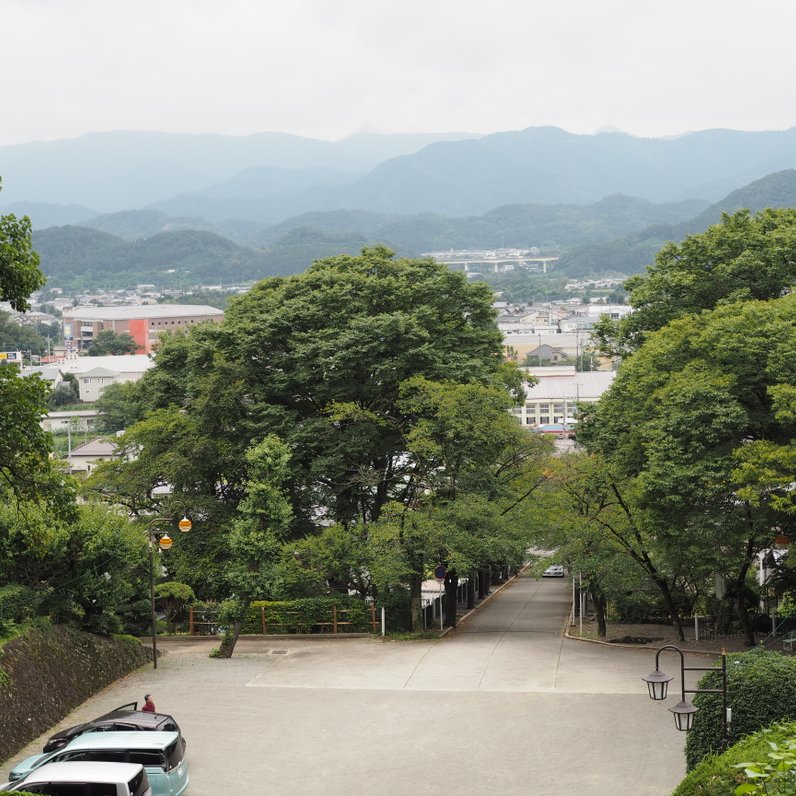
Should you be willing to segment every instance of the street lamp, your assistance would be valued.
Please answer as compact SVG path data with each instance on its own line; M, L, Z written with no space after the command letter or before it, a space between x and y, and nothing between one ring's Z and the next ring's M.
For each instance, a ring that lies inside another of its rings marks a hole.
M642 678L647 683L650 698L657 701L666 699L668 691L668 684L673 678L660 670L659 663L660 653L667 649L677 652L680 657L681 691L681 702L669 709L673 714L677 730L686 731L692 729L694 716L699 709L686 699L686 694L713 693L722 695L722 748L727 749L729 737L729 725L731 721L731 709L727 704L727 684L726 653L723 649L721 656L721 667L685 667L683 652L677 647L673 645L665 645L657 651L655 661L655 670L650 674ZM722 687L717 689L685 689L685 671L720 671L722 678Z
M153 668L157 668L156 622L154 581L154 558L153 554L154 542L153 528L158 524L172 521L171 517L157 517L147 525L148 539L149 577L151 618L151 627L153 662ZM167 550L172 547L173 541L166 531L158 540L159 549ZM186 533L191 530L192 522L184 515L178 524L180 531Z

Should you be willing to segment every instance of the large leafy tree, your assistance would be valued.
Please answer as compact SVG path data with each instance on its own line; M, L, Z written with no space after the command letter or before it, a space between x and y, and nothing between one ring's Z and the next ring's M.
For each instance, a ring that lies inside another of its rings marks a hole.
M45 278L39 267L40 261L38 254L32 248L32 229L30 219L26 216L19 218L12 214L0 216L0 300L8 301L13 309L21 312L30 308L28 299L30 295L45 284Z
M719 305L741 301L774 299L796 284L796 209L767 209L752 216L747 209L723 216L722 221L700 234L687 237L681 244L671 242L664 245L645 274L631 277L624 283L634 312L615 322L603 318L598 328L597 336L605 353L621 356L636 350L652 331L659 329L674 319L712 309Z
M48 499L52 510L69 510L69 499L63 499L60 489L62 481L54 471L49 460L50 436L41 429L40 421L46 411L47 385L36 377L21 378L13 366L0 367L0 486L5 488L19 500L33 500ZM13 215L0 216L0 299L8 301L15 310L23 311L29 308L28 295L44 284L45 279L39 268L39 259L31 246L31 225L27 216L19 219Z
M772 445L792 444L796 427L792 415L776 411L774 397L796 386L796 295L779 299L721 306L711 312L686 316L649 335L646 343L622 364L613 386L586 420L579 435L592 452L599 452L619 475L632 484L630 504L640 524L655 541L670 576L680 567L700 562L703 570L722 574L726 584L725 600L733 603L750 642L753 638L748 612L754 599L747 589L747 577L757 552L771 544L774 525L790 526L794 520L771 500L759 500L743 490L737 459L748 459L745 449L762 452Z
M316 262L302 275L264 280L244 296L231 302L223 325L199 327L186 336L168 337L157 353L156 366L146 374L135 394L143 420L129 429L123 441L138 453L136 461L108 466L98 485L138 511L152 511L163 498L158 486L170 486L170 501L181 500L201 512L206 520L174 554L174 575L206 596L222 596L228 588L224 572L225 551L220 530L228 526L246 492L246 452L252 443L275 433L291 451L287 484L293 515L285 539L297 539L316 532L319 526L337 522L344 530L375 522L390 501L409 499L408 481L415 463L406 456L417 411L401 400L403 386L414 377L452 384L501 385L504 419L506 391L521 389L516 372L503 366L489 290L429 260L396 260L386 248L376 247L356 256L341 256Z
M138 345L129 333L117 333L112 330L101 330L88 348L88 354L92 356L134 354L138 349Z

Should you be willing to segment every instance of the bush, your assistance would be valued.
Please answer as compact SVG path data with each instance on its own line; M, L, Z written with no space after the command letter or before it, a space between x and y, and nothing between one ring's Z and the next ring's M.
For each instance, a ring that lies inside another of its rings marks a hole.
M778 724L759 731L744 738L719 756L709 755L684 778L674 792L673 796L723 796L734 793L735 789L749 781L741 764L758 763L764 766L771 761L768 755L772 753L771 743L783 748L796 739L796 723ZM792 784L790 790L775 790L777 779L772 777L767 789L749 792L791 794L795 792Z
M20 584L11 583L0 587L0 622L5 621L16 623L22 623L35 614L42 602L45 595L41 592Z
M287 633L291 632L304 633L332 632L333 607L337 609L339 627L338 632L367 632L371 631L370 616L370 605L360 598L341 594L322 597L297 599L288 601L253 601L242 630L243 633L262 634L262 616L261 607L265 609L267 632Z
M753 733L773 722L796 720L796 660L760 647L746 652L727 655L727 676L728 704L732 709L731 740ZM697 694L693 701L699 709L695 716L694 725L686 740L686 764L690 772L706 755L720 753L722 730L722 694ZM717 670L706 673L699 681L698 688L721 688L721 673Z
M411 595L407 589L399 588L389 591L381 591L376 601L377 609L377 619L380 623L380 609L385 608L385 621L389 632L407 632L412 630L411 602Z

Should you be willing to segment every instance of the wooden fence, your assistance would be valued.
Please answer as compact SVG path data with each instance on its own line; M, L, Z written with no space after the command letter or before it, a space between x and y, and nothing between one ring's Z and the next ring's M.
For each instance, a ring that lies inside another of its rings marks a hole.
M298 611L287 611L279 609L270 620L266 606L261 606L259 610L260 630L263 635L285 633L307 634L316 633L320 634L327 633L336 634L348 631L354 623L347 618L350 612L346 609L339 609L334 605L326 616L321 615L321 619L328 619L328 621L309 621ZM218 610L204 609L198 611L189 606L188 635L218 635L222 630L217 620ZM375 633L379 632L375 605L370 604L369 609L369 620L370 632ZM292 621L283 621L286 616L298 617Z

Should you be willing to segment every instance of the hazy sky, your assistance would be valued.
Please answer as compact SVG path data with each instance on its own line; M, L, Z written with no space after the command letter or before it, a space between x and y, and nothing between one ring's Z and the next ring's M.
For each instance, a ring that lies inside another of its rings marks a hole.
M86 132L124 129L236 134L279 131L335 140L360 130L384 132L492 132L551 124L580 134L608 126L646 137L717 127L756 130L796 126L796 49L792 42L796 21L794 0L656 0L223 0L0 0L0 145L77 136Z

